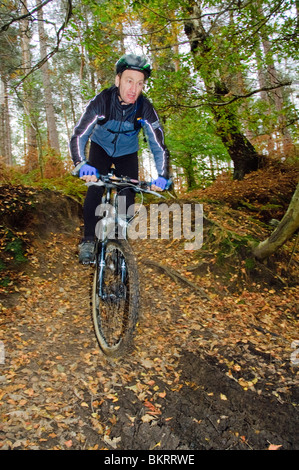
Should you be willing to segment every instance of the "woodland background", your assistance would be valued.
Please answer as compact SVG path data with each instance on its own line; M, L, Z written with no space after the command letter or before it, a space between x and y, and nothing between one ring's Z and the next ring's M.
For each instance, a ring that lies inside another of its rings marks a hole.
M114 69L116 61L125 52L139 52L146 55L152 63L154 72L146 88L146 94L153 101L163 123L169 149L176 191L207 187L224 170L232 171L234 179L239 179L275 159L293 165L298 155L298 82L296 78L298 50L298 17L299 5L297 0L240 1L132 0L73 0L17 1L5 0L0 3L0 53L1 101L0 154L1 164L20 170L24 182L58 178L72 168L68 150L68 143L71 133L87 103L94 95L114 82ZM142 177L149 177L154 171L151 157L145 149L141 155Z

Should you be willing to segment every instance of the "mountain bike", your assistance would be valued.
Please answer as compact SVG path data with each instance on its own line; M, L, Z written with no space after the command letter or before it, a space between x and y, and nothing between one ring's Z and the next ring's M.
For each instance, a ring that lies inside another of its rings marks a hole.
M98 207L99 221L96 228L96 239L93 264L95 268L92 289L92 317L96 338L103 353L108 356L117 357L123 354L130 345L138 321L140 297L139 288L139 280L137 262L132 248L128 240L127 231L128 225L136 215L129 220L119 212L119 202L123 189L129 188L142 195L148 193L164 198L162 195L150 189L150 183L135 180L125 177L117 177L112 174L99 177L97 182L91 182L86 184L104 186L105 190L102 202Z

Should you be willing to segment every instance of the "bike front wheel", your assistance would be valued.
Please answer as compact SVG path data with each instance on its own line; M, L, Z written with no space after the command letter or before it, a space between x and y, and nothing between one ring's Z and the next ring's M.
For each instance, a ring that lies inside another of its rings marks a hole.
M139 286L137 264L135 257L129 243L125 240L108 240L105 249L105 254L102 260L100 254L97 255L96 266L94 277L92 293L92 308L93 322L96 336L100 347L106 356L120 356L131 343L134 331L138 320L139 302Z

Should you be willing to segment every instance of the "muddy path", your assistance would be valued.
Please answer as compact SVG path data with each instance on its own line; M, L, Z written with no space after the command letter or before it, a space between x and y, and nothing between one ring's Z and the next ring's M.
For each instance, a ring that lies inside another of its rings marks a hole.
M264 450L272 447L287 450L298 450L298 367L289 359L293 351L291 343L299 332L290 311L298 304L294 292L290 302L290 292L270 292L229 294L220 283L216 287L209 277L193 277L184 269L193 259L178 245L165 241L146 240L134 245L139 264L142 289L142 309L133 349L127 356L117 360L109 360L99 351L93 331L90 314L90 288L91 270L78 265L76 254L78 231L68 234L51 233L46 239L37 240L29 256L30 267L21 277L15 294L1 298L0 339L6 356L0 365L0 449L143 450ZM190 280L198 283L210 299L204 298L190 287L172 279L164 272L149 264L148 260L170 264ZM269 305L280 313L271 324L262 321Z

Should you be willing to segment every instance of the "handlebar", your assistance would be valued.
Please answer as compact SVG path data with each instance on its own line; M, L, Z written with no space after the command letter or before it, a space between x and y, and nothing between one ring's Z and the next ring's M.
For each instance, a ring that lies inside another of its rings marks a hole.
M98 180L94 182L87 182L86 185L89 186L94 185L98 186L115 187L129 187L136 192L141 192L151 194L162 198L166 198L158 192L151 190L152 183L150 182L136 180L125 176L118 177L110 173L107 175L99 175ZM72 172L72 175L78 177L81 168L87 161L83 161L78 164Z
M104 186L112 188L117 187L129 188L133 190L137 193L140 192L150 194L152 194L161 198L166 198L158 192L151 190L152 183L150 182L136 180L125 176L119 177L112 174L107 175L100 175L97 181L91 182L87 182L86 185L89 186L93 185L98 186Z

